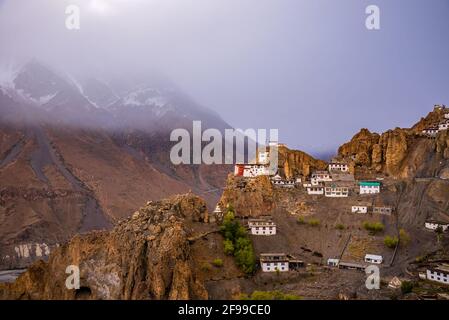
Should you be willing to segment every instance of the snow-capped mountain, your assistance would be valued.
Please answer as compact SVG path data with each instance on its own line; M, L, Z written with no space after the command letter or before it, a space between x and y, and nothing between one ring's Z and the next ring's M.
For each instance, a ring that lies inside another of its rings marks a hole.
M24 99L28 99L33 102L39 105L45 105L57 95L71 90L72 89L66 81L50 70L42 65L34 61L32 61L23 67L19 72L13 81L13 87L17 93L21 95Z
M0 259L0 267L13 268L25 266L32 261L15 255L16 244L31 243L45 243L51 246L65 241L77 233L90 230L109 228L111 222L126 216L142 203L175 194L191 191L204 196L211 209L216 203L230 168L225 165L174 165L170 160L170 150L173 145L169 132L175 128L191 129L193 120L202 120L203 128L210 127L221 129L229 126L215 113L200 106L174 86L166 82L142 78L135 80L124 76L114 81L91 77L81 78L56 70L34 61L0 78L0 178L2 195L8 195L6 212L0 210L0 249L0 258L7 255L15 258L4 264L4 260Z
M55 71L48 67L36 61L31 61L16 71L7 85L0 85L2 92L10 97L16 102L47 114L47 120L53 123L63 123L87 126L117 128L132 128L148 131L170 130L176 127L191 127L192 120L202 120L206 127L211 127L222 129L230 127L214 112L200 106L174 86L165 81L154 80L150 76L137 79L123 77L118 80L114 79L110 81L93 77L79 79L69 74Z
M121 112L124 110L131 111L139 111L151 113L155 120L161 117L170 111L175 111L171 96L174 92L173 89L159 88L144 84L130 90L112 104L107 107L113 112Z

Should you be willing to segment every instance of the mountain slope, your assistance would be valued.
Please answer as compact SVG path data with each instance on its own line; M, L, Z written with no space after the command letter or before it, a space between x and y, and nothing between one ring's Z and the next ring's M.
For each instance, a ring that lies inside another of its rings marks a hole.
M173 165L168 157L172 144L168 137L172 129L182 127L191 128L192 120L204 120L204 129L209 124L221 128L230 127L214 113L198 106L190 99L182 100L183 94L170 90L163 93L172 105L172 111L157 115L152 105L131 106L117 104L127 96L118 97L118 93L102 82L92 80L85 84L70 77L62 76L34 60L22 68L10 84L0 89L0 268L24 267L36 258L45 257L51 248L70 239L75 234L98 229L109 229L117 219L130 215L138 204L191 190L205 197L210 207L215 205L230 168L224 165L208 166ZM186 113L180 112L185 104ZM109 101L118 102L112 107ZM104 90L98 91L101 83Z

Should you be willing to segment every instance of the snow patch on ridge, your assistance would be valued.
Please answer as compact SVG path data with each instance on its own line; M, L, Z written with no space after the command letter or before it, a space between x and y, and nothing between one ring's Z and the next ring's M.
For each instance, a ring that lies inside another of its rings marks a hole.
M95 103L95 102L88 98L88 97L84 92L84 90L82 86L74 77L67 73L66 74L66 75L78 91L89 103L95 107L95 108L99 109L102 108Z
M167 98L162 95L160 90L153 88L143 88L132 92L125 96L123 100L125 105L140 106L151 106L162 107L167 106L168 102Z
M36 98L31 97L29 94L25 93L23 89L19 89L14 91L23 99L27 101L31 102L36 105L41 106L47 103L52 99L59 93L57 92Z

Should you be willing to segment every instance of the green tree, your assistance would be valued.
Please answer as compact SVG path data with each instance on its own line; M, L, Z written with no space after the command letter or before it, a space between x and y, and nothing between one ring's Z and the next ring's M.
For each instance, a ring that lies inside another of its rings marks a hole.
M207 262L203 262L201 265L201 270L205 272L210 272L211 270L211 265Z
M384 226L381 222L369 222L367 221L363 223L363 227L372 234L376 234L379 233L383 231L385 227Z
M235 215L233 209L228 206L228 209L221 226L221 232L225 239L224 242L224 250L225 254L234 256L236 263L245 273L250 274L255 271L256 259L251 241L248 235L245 227L240 224L238 220L235 219Z
M228 239L226 239L223 241L224 247L224 253L227 255L233 255L234 253L234 246L232 241Z
M238 250L243 250L248 247L251 246L251 242L248 238L244 237L239 237L241 238L237 238L235 242L235 248Z
M222 233L225 238L226 239L230 239L231 241L234 239L235 235L236 234L239 227L239 223L235 219L234 213L232 211L228 211L225 216L223 220L223 222L220 228L221 233Z
M243 247L235 252L235 256L237 265L241 268L244 273L249 274L253 273L255 270L255 266L256 262L255 255L253 249L251 245Z
M223 265L223 260L219 258L217 258L213 260L212 264L216 267L222 267Z
M318 227L320 224L320 220L316 219L310 219L308 222L309 225L313 227Z
M242 238L246 238L247 236L247 229L243 226L239 224L238 223L235 232L235 238L237 239Z
M387 247L392 249L396 247L399 241L397 237L386 236L384 239L384 243Z

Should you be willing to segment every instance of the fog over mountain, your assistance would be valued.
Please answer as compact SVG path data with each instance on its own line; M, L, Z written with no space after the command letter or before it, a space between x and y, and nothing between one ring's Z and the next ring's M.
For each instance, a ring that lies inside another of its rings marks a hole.
M171 83L165 88L176 87L198 104L214 111L232 126L242 128L278 128L281 141L314 154L328 155L362 126L379 132L396 125L407 126L435 103L447 103L449 80L447 76L449 47L446 38L449 27L447 16L449 5L446 0L434 0L432 7L419 0L377 1L350 0L343 4L328 0L279 0L228 0L224 1L188 0L85 0L36 0L0 0L0 83L5 87L24 64L34 59L89 88L84 95L91 105L100 104L113 108L115 91L110 91L114 79L120 80L150 76ZM377 4L381 11L381 30L371 32L365 28L365 7L371 4ZM142 89L121 98L134 105L152 99L156 106L162 102L155 91ZM67 30L65 8L71 4L79 5L81 12L81 30ZM43 101L51 97L40 95ZM139 80L133 86L137 90Z
M226 177L231 168L225 165L173 165L169 152L174 142L170 141L170 132L175 128L185 128L192 131L192 121L201 120L203 128L217 128L221 130L230 127L216 112L198 104L169 81L150 75L138 75L104 79L77 75L57 69L34 59L14 71L0 86L0 214L2 223L0 229L0 268L13 268L23 266L50 249L78 233L109 228L121 218L127 216L135 207L135 203L142 203L178 193L193 192L203 195L210 207L215 205ZM30 254L28 247L38 248Z
M0 0L0 299L63 300L255 300L448 300L449 268L449 69L449 0L373 0ZM246 313L225 303L222 308L184 302L167 309L181 317ZM371 30L366 23L368 6L379 11L379 30ZM276 310L258 308L256 313L267 316ZM269 138L269 150L260 149Z
M56 124L61 122L65 125L112 130L132 128L150 132L167 133L173 129L179 127L191 129L193 120L202 120L206 126L222 130L229 127L214 111L199 105L173 84L167 80L150 75L142 76L135 75L121 78L110 78L106 80L90 77L76 77L71 74L54 69L33 59L15 71L9 79L0 86L3 95L10 98L24 110L23 117L18 117L12 121L24 120L28 123L35 124L42 122ZM2 113L2 118L8 119L11 115L8 110L12 103L4 102L0 109ZM18 108L11 108L12 114L18 113ZM28 115L26 111L30 109L36 111Z

